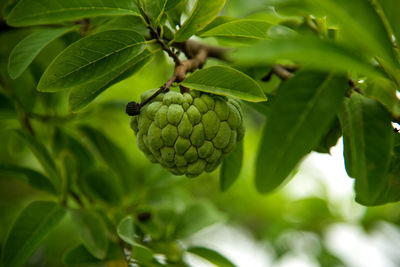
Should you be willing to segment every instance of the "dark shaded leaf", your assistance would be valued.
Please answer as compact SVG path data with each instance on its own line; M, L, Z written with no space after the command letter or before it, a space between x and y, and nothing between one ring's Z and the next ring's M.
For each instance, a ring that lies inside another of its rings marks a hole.
M51 182L46 176L39 172L29 168L12 165L8 165L0 164L0 173L8 173L13 174L20 178L25 177L29 184L34 188L48 192L54 194L56 194L56 190Z
M96 264L103 263L109 261L120 260L124 259L124 256L120 246L114 243L110 243L107 253L106 259L102 260L98 259L91 254L82 244L77 246L66 252L63 256L62 261L65 265L72 266L85 266L92 265L99 266Z
M107 164L117 173L118 173L120 178L123 185L124 191L127 192L131 189L132 182L132 178L134 174L133 168L131 163L123 150L115 144L105 135L101 132L91 127L86 125L79 126L79 128L90 141L99 152L102 157Z
M65 214L65 209L56 203L52 202L41 202L33 202L26 207L20 214L11 229L2 251L2 258L3 266L11 267L23 265L29 258L43 240L57 225L61 221Z
M108 171L97 169L88 170L84 175L80 177L79 182L82 188L83 192L94 199L100 200L110 205L119 205L122 200L123 190L120 181L116 178L114 174Z
M280 185L288 176L293 169L299 162L303 156L310 152L323 135L328 129L337 111L341 105L342 99L348 87L346 78L342 76L337 76L333 74L310 72L302 72L296 73L295 77L283 83L272 105L264 130L259 150L256 168L256 174L255 181L257 190L262 193L267 193L272 191Z
M394 142L394 132L391 123L391 116L383 107L380 103L374 100L358 94L352 94L351 98L346 100L342 111L340 114L340 119L343 131L343 137L345 164L348 175L355 178L356 201L364 205L376 205L381 203L380 195L385 188L386 178L390 165Z
M241 141L236 146L235 150L226 157L223 162L221 167L220 174L220 185L221 191L226 191L236 180L239 176L242 165L243 155L243 149L244 143L245 142Z
M49 152L46 147L35 138L31 135L25 132L16 129L15 133L26 143L38 160L54 186L57 192L61 189L61 185L62 181L55 163Z

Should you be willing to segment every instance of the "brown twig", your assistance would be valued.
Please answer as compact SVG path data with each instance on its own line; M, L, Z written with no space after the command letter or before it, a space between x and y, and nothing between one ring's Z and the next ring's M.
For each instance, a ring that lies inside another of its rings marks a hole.
M147 24L147 28L150 30L150 34L152 38L156 40L161 46L164 51L173 59L176 65L180 65L182 63L181 62L178 56L164 41L160 36L157 30L157 29L154 28L151 22L150 18L147 14L143 9L141 9L141 13L142 13L145 20Z
M270 80L273 74L276 74L280 79L285 80L289 79L293 77L293 73L290 71L294 71L298 69L297 68L296 66L285 66L278 64L277 64L272 67L271 71L266 74L261 80L266 82Z

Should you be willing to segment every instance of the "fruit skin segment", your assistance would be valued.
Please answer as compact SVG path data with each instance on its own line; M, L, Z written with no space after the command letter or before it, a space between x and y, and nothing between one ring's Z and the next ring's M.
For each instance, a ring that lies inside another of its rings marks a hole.
M217 168L227 154L233 151L237 143L243 139L245 131L241 106L237 100L229 98L192 90L189 94L172 91L160 94L140 109L140 114L131 118L130 125L136 136L138 147L152 163L158 163L175 175L185 175L189 177L196 177L204 171L211 172ZM157 91L153 89L142 94L141 99L142 103Z

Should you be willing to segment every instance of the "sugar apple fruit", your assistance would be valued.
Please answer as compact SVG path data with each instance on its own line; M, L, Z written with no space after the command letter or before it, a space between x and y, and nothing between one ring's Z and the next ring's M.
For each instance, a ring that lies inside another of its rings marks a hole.
M184 174L188 177L196 177L204 171L210 172L216 169L226 155L234 150L235 146L243 137L245 131L240 103L233 99L192 90L191 92L182 94L174 91L160 94L140 109L140 114L131 118L131 127L136 135L138 147L150 161L160 164L174 174L179 175ZM149 90L140 97L142 102L150 97L157 90Z

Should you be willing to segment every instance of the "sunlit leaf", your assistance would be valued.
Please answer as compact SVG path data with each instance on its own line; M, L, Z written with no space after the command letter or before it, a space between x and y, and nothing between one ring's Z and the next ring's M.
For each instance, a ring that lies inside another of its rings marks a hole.
M134 223L133 219L131 215L129 215L127 216L119 222L117 229L117 233L120 238L127 243L131 245L135 245L137 244L135 241L135 234Z
M180 42L184 41L201 30L209 24L217 16L224 5L226 0L215 0L211 1L207 0L197 0L195 5L189 16L182 25L176 33L175 38L175 42Z
M53 202L41 202L33 202L26 207L20 214L11 229L2 251L2 258L3 266L11 267L23 265L29 258L39 245L51 231L55 228L65 215L65 209L58 204Z
M191 247L187 249L187 251L203 258L217 266L222 267L235 267L236 265L234 264L224 256L222 255L218 252L214 250L205 247L201 247L197 246L198 247Z
M260 39L265 39L267 36L267 31L272 25L264 21L258 20L242 19L240 20L234 20L217 26L209 30L202 33L200 37L232 37L239 38Z
M122 30L113 30L100 32L86 37L77 41L69 46L57 56L47 68L40 80L38 86L38 91L51 92L67 88L80 85L99 78L107 74L116 70L123 65L131 60L145 49L146 43L143 36L134 31L120 29Z
M195 72L183 81L181 84L188 88L220 95L233 97L248 101L255 102L265 101L266 98L260 87L252 78L241 72L230 67L224 66L214 66L202 69Z
M263 133L257 159L255 183L258 190L263 193L267 193L272 191L282 184L296 165L298 164L302 157L309 153L329 128L336 113L341 105L342 99L347 89L347 81L345 77L333 74L329 74L314 72L303 72L296 73L296 76L283 83L271 107Z

